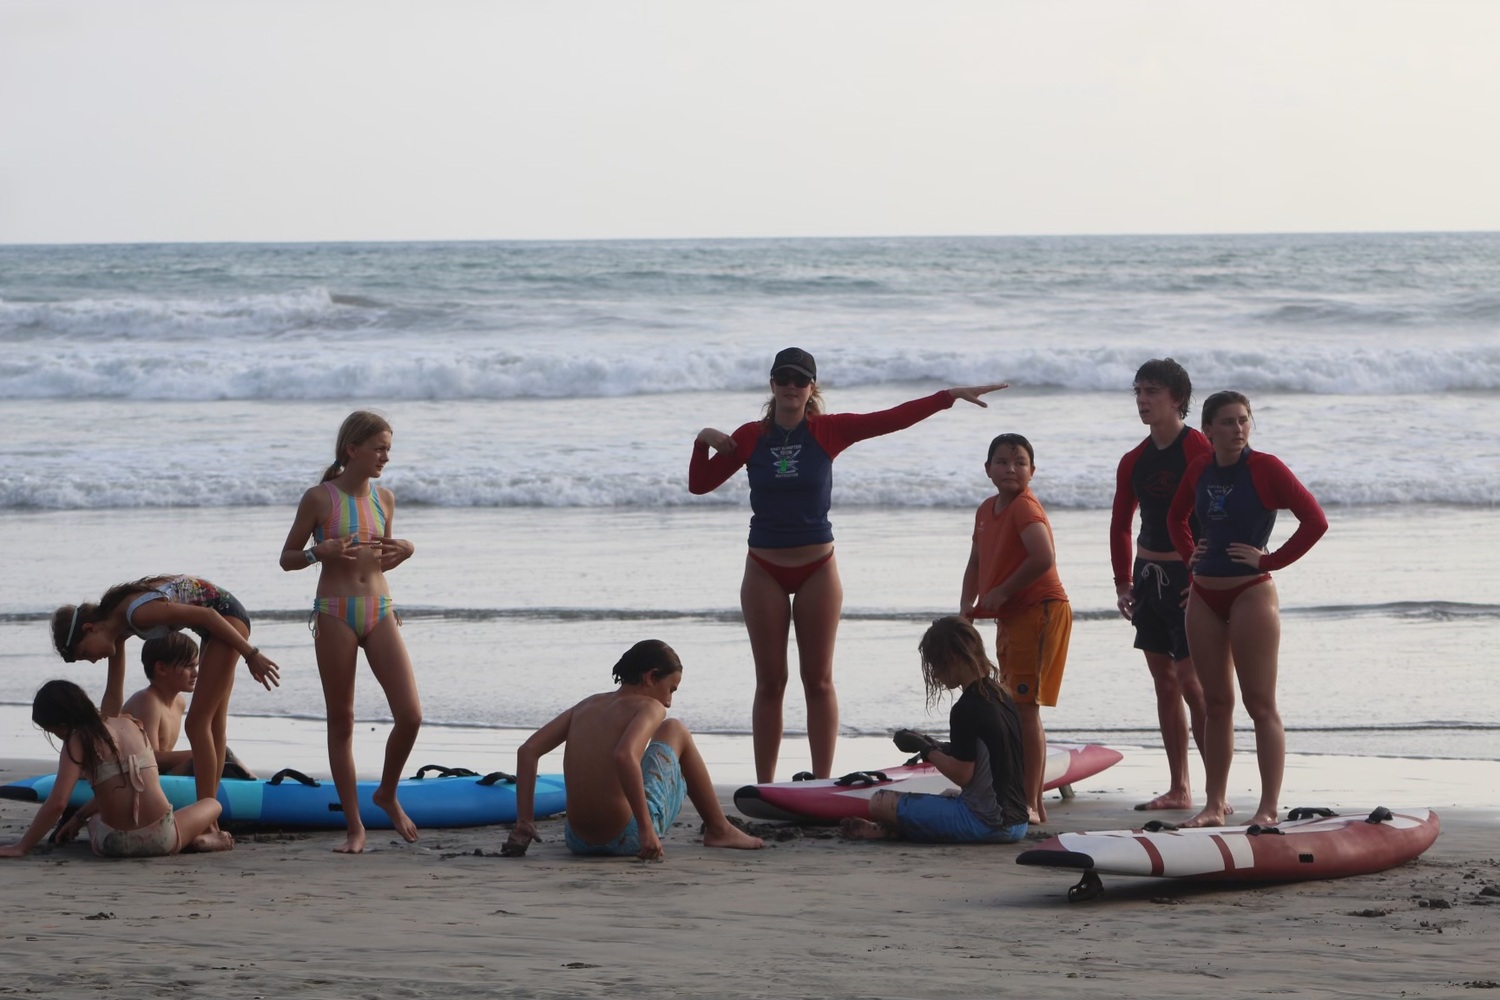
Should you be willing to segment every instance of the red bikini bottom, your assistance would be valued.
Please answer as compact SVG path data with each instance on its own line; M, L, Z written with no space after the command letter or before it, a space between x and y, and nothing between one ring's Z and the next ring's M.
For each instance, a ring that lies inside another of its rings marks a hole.
M752 552L747 553L750 559L766 571L782 588L788 595L792 595L833 558L833 552L831 548L825 555L811 562L794 566L789 566L772 563Z
M1270 573L1263 573L1235 587L1224 589L1210 589L1200 586L1195 579L1192 584L1192 591L1225 623L1229 622L1231 608L1240 595L1250 588L1271 580Z

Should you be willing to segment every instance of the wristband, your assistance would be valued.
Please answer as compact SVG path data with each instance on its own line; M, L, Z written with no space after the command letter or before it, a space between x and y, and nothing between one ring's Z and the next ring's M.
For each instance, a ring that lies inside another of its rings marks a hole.
M314 548L309 548L303 551L303 554L306 560L306 564L310 566L318 562L318 558Z

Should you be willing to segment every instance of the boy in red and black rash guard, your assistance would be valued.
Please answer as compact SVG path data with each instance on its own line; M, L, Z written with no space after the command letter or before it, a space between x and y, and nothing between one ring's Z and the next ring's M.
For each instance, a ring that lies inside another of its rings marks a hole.
M1184 424L1191 406L1192 384L1188 372L1172 358L1146 360L1137 371L1131 387L1137 415L1151 430L1119 463L1109 537L1118 611L1134 627L1134 647L1142 651L1152 679L1160 730L1170 773L1167 790L1136 807L1144 810L1189 808L1193 802L1188 763L1189 738L1201 748L1206 716L1204 697L1190 654L1183 607L1189 584L1189 570L1173 546L1167 524L1169 506L1189 463L1212 450L1205 434ZM1131 521L1138 505L1142 515L1132 561Z
M1117 487L1113 503L1110 530L1111 563L1116 586L1127 585L1132 581L1132 550L1130 526L1138 506L1140 513L1140 528L1134 544L1142 549L1168 551L1175 550L1168 528L1168 513L1179 483L1191 462L1212 451L1206 437L1198 429L1184 426L1178 438L1166 449L1154 448L1149 436L1122 458L1117 470Z

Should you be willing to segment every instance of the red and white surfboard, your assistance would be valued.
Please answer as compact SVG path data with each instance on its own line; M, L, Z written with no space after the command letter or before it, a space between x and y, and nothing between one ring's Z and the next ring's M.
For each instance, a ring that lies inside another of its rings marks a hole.
M1081 870L1088 874L1069 896L1085 900L1100 891L1098 873L1225 881L1288 881L1344 877L1381 871L1422 855L1439 835L1439 817L1428 808L1393 809L1379 808L1371 812L1339 815L1324 809L1292 809L1287 820L1272 827L1247 826L1179 829L1158 822L1142 829L1059 834L1018 855L1017 864Z
M835 822L847 817L869 818L869 800L877 790L941 794L957 787L930 764L899 765L832 778L747 785L734 792L735 807L742 813L756 819L795 822ZM1070 785L1099 773L1123 758L1118 751L1098 745L1050 744L1044 779L1044 790Z

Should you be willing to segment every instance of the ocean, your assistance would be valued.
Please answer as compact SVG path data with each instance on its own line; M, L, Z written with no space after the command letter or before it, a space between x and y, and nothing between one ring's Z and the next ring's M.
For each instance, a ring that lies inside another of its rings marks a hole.
M231 707L230 744L265 720L317 720L322 703L306 621L315 580L275 566L297 499L330 461L337 424L355 407L381 410L396 428L386 483L397 495L396 531L418 550L391 578L430 725L492 730L535 727L582 694L607 687L613 660L639 637L667 639L686 663L675 712L698 731L733 736L748 732L753 671L737 605L749 508L743 475L706 498L685 490L692 438L703 425L729 430L760 413L771 356L792 344L813 352L833 411L880 409L949 385L1010 381L985 410L961 403L904 432L859 444L837 459L833 519L846 595L835 672L846 734L871 737L905 724L941 728L947 710L926 715L915 646L928 618L955 610L974 508L990 491L981 466L992 435L1018 430L1037 446L1035 491L1049 511L1077 621L1060 703L1043 717L1053 738L1159 747L1150 677L1114 604L1106 532L1118 458L1144 435L1129 394L1133 370L1148 357L1174 356L1192 373L1198 399L1221 387L1245 390L1256 408L1253 446L1280 456L1325 505L1332 529L1309 555L1277 576L1284 621L1279 692L1293 753L1500 760L1500 695L1489 677L1500 642L1500 234L1360 235L0 247L0 552L0 706L15 721L41 681L63 675L98 690L103 668L59 662L43 624L51 609L148 573L194 572L231 589L253 612L257 643L282 665L283 687L268 694L241 675ZM386 717L378 687L365 674L356 710L374 727ZM788 750L804 722L795 680L787 699Z

